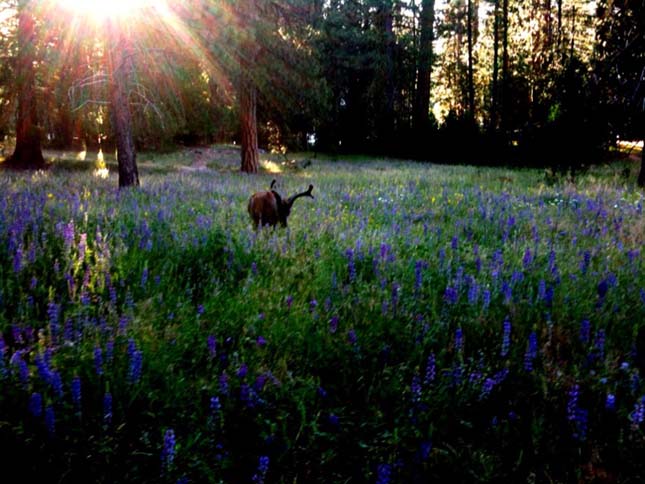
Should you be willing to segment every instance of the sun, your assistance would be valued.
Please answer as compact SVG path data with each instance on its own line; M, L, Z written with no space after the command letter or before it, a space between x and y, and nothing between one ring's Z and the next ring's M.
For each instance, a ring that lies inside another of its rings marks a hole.
M140 10L153 7L159 3L152 0L58 0L58 4L63 8L71 13L81 16L91 17L97 20L102 20L115 17L128 17L137 14Z

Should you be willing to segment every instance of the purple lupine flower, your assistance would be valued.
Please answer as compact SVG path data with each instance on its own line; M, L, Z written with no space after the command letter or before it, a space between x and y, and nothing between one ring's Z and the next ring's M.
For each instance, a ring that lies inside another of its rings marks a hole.
M347 336L349 343L353 345L356 345L357 341L357 336L356 332L353 328L348 331Z
M399 295L401 291L401 287L400 286L397 282L393 282L392 286L391 295L391 304L394 312L396 312L398 304L399 299Z
M261 335L259 335L256 340L256 345L258 348L262 348L266 346L267 342L267 340Z
M251 265L251 271L254 276L257 276L258 271L257 268L257 264L254 260Z
M71 389L72 401L77 410L80 410L81 406L81 381L80 377L76 376L72 380L71 385Z
M316 299L312 299L309 306L310 308L310 312L314 312L318 305L318 303Z
M347 258L348 270L349 278L350 282L355 282L356 280L357 275L354 258L354 252L352 248L348 249L347 250L345 254Z
M238 378L243 379L247 375L248 371L248 367L246 363L242 363L238 370L236 374Z
M64 224L62 229L63 235L64 244L66 249L71 249L74 239L74 223L72 219L68 224Z
M43 401L42 396L39 392L35 392L30 396L28 408L31 414L35 417L41 417L43 410Z
M134 384L138 383L141 380L142 374L143 352L139 350L135 350L130 356L130 361L128 377L130 382Z
M424 380L424 385L428 385L435 380L436 374L436 367L435 356L432 352L428 357L426 365L425 375Z
M642 396L635 404L634 409L632 413L630 413L629 417L632 422L633 426L638 427L645 419L645 396Z
M418 375L415 375L412 380L411 387L412 400L415 404L416 403L420 402L421 398L422 387L421 386L421 381Z
M176 447L176 441L174 431L171 429L167 429L164 435L162 451L161 453L162 469L163 471L167 471L172 465L175 457Z
M21 246L17 246L15 250L13 258L13 270L16 274L20 272L21 272L23 265L22 266L23 258L23 252Z
M459 241L458 236L456 235L454 235L451 240L451 249L456 251L457 249L458 251Z
M458 301L459 296L458 292L456 288L450 285L448 285L445 290L444 295L444 299L448 304L453 305L457 303Z
M533 261L533 256L529 247L525 251L523 258L523 267L526 271L527 270L529 269Z
M48 384L51 384L51 371L45 358L44 354L40 353L34 357L34 362L37 368L38 374L42 381Z
M144 288L146 287L148 281L149 273L148 267L144 267L141 277L141 287Z
M221 411L221 403L219 397L213 395L210 399L210 409L213 414L216 415Z
M485 310L490 306L491 300L491 292L489 289L485 289L483 292L482 303L483 301L483 309Z
M53 408L50 404L45 409L45 424L48 434L51 436L55 435L55 416Z
M103 364L102 349L98 346L96 346L94 350L94 361L95 371L98 376L103 375Z
M598 295L600 300L603 301L607 293L609 288L609 284L607 279L604 279L598 284L597 289Z
M292 305L293 301L293 297L292 295L288 295L285 301L288 309L290 309Z
M338 329L339 317L335 315L330 319L329 326L329 330L332 334L336 333L337 329Z
M481 394L480 395L480 399L487 397L492 391L494 389L495 385L495 379L493 378L486 378L483 383L482 386Z
M586 440L588 424L588 412L586 409L578 408L576 413L575 422L576 430L573 436L576 440L582 441Z
M503 359L508 355L510 346L511 324L508 315L503 324L503 337L501 350L500 354Z
M456 329L455 334L455 344L454 342L456 352L461 352L463 349L463 332L461 328L462 327L460 327Z
M58 334L59 322L59 312L60 306L50 300L47 307L47 313L49 322L50 332L52 340L55 340Z
M103 420L105 424L109 426L111 424L113 416L113 412L112 405L113 401L112 396L110 392L106 392L104 396L103 403Z
M62 379L59 372L55 370L51 372L50 384L54 394L59 398L63 398L63 388Z
M22 354L20 351L16 351L12 356L10 360L11 367L17 367L18 376L23 386L27 387L29 379L30 373L29 368L26 362L22 358Z
M106 344L106 350L105 354L106 358L106 361L108 365L113 361L114 349L114 340L110 339Z
M599 358L602 360L604 359L605 341L605 329L598 329L595 338L594 345L598 353Z
M544 279L541 279L538 284L538 298L543 302L546 298L546 283Z
M502 284L502 293L504 297L504 302L509 305L512 301L512 288L511 284L510 284L505 281Z
M588 269L590 265L591 258L591 254L589 250L585 250L583 254L583 257L580 263L580 268L582 275L586 274Z
M220 394L224 395L228 395L229 389L229 378L226 372L224 372L220 375L219 380Z
M471 278L469 283L468 296L468 300L469 304L473 305L477 303L479 292L479 288L475 278Z
M259 459L258 467L256 472L253 477L252 480L254 484L263 484L265 481L266 475L268 472L270 461L268 456L261 456Z
M391 480L392 469L391 465L387 464L380 464L377 469L377 474L375 484L389 484Z
M423 275L424 261L420 260L417 260L415 264L415 290L417 293L421 289L423 281Z
M214 335L209 335L207 338L207 347L209 355L211 359L215 358L217 354L217 344L216 339Z
M605 406L606 410L610 411L614 411L615 409L616 398L614 394L610 393L608 393L606 397Z
M531 356L533 358L537 357L538 348L538 344L537 335L535 331L532 331L529 336L528 347L528 352Z
M578 405L578 401L580 388L578 384L574 384L568 393L567 414L567 419L570 421L575 421L577 413Z
M580 332L579 337L580 341L584 344L588 344L590 340L591 331L591 327L589 319L585 319L581 321L580 326Z

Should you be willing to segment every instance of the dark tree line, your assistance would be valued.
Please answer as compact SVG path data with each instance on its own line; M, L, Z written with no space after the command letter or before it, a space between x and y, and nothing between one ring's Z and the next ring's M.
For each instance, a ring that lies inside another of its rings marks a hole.
M121 185L137 185L136 150L157 149L180 143L198 144L234 140L241 144L241 170L254 174L259 168L258 148L374 153L450 162L512 163L575 171L616 147L616 139L645 139L645 19L644 0L601 0L593 4L585 0L453 0L441 5L432 0L326 0L219 1L185 0L168 5L182 32L168 25L151 9L136 30L122 22L98 32L79 31L68 55L60 59L60 49L70 29L57 12L34 8L33 0L0 2L6 12L0 43L2 57L10 60L0 73L0 134L16 136L15 151L6 163L18 167L43 167L41 143L59 147L81 142L91 146L98 138L118 149ZM106 47L103 52L93 45L98 38ZM638 181L645 184L645 160ZM50 75L54 64L65 74Z

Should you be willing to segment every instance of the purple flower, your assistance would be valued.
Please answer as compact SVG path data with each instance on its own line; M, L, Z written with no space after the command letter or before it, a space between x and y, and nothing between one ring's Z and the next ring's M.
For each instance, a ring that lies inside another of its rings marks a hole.
M111 393L107 392L104 396L103 403L103 420L105 424L109 426L112 422L113 414L112 405L113 401Z
M500 355L504 358L508 355L510 346L511 324L507 316L503 324L503 335L501 351Z
M421 381L418 375L415 375L412 380L411 387L412 400L414 403L418 403L421 399L421 392L422 390L421 385Z
M172 465L175 457L176 448L175 450L176 443L174 431L171 429L167 429L164 435L163 444L161 455L162 469L165 471L169 469Z
M350 344L355 345L356 345L357 341L357 335L355 330L354 329L350 329L347 334L348 340Z
M293 301L293 296L289 295L286 298L286 304L288 309L290 309L292 305Z
M94 350L94 360L95 370L97 375L103 375L103 364L102 351L100 347L96 346Z
M578 384L574 384L568 393L567 413L567 417L569 421L575 421L577 413L578 405L578 401L580 388Z
M605 408L609 411L614 411L615 409L615 404L616 398L614 394L610 393L608 393L606 397L605 406Z
M223 395L228 395L229 389L229 378L225 371L220 375L219 380L220 393Z
M256 342L257 347L261 348L267 345L267 340L261 335L257 337Z
M444 295L444 299L448 304L453 305L457 303L459 298L459 296L458 292L456 288L450 285L448 285L445 290Z
M533 256L529 247L525 251L523 258L523 267L526 271L527 270L529 269L533 261Z
M377 474L375 484L388 484L391 480L392 469L391 465L387 464L380 464L377 469Z
M645 419L645 396L642 396L635 404L634 409L632 413L630 413L629 417L632 422L633 426L639 426Z
M588 344L590 340L590 321L586 319L581 321L580 326L580 333L579 337L580 341L584 344Z
M455 351L460 353L463 349L463 333L461 328L457 328L455 332Z
M54 394L59 398L63 398L63 386L61 377L59 371L52 371L51 374L50 384Z
M483 309L485 310L490 306L491 298L491 292L488 288L483 291Z
M210 400L210 409L213 414L217 414L220 412L221 408L221 403L219 397L215 396L212 396Z
M426 365L425 375L424 380L424 384L427 385L434 381L436 374L436 367L435 356L432 352L428 357Z
M495 386L495 379L491 378L486 378L483 383L482 386L481 394L480 395L480 399L488 396L494 388Z
M42 415L43 407L43 401L41 393L33 392L29 400L29 404L28 407L31 414L35 417L39 417Z
M241 379L245 377L247 375L248 371L248 367L246 363L242 363L237 372L237 377Z
M330 319L329 326L329 330L332 334L336 333L337 329L338 329L339 317L335 315Z
M76 376L72 379L71 387L71 391L72 399L74 405L76 409L80 409L81 405L81 381L80 377Z
M253 483L258 484L263 484L265 481L266 475L268 472L270 461L269 456L260 456L257 471L254 475L252 479Z
M603 279L598 285L597 290L600 301L604 300L609 288L608 280L607 279Z
M209 355L211 359L215 358L215 357L217 353L217 344L215 336L211 335L209 335L207 339L207 347Z

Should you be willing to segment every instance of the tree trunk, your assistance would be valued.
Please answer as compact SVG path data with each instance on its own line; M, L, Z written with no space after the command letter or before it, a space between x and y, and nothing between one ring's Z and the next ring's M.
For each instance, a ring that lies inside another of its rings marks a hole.
M386 0L383 5L382 20L385 60L385 76L384 97L385 99L383 117L381 123L379 136L382 147L382 151L387 154L391 154L393 150L394 114L395 83L394 80L394 53L395 41L393 29L393 6L391 0Z
M498 79L499 75L499 0L495 0L494 7L494 21L493 44L493 68L491 94L491 101L490 124L489 129L492 131L496 131L498 127L498 114L499 92L499 83Z
M34 65L35 60L36 38L35 20L27 1L19 1L18 26L18 50L16 68L16 87L18 92L17 107L16 142L14 153L4 164L8 167L18 169L41 169L45 167L45 163L42 152L41 135L41 128L38 124L36 97L36 83Z
M413 123L414 129L416 136L423 136L429 127L429 114L432 64L434 32L434 14L435 0L423 0L421 5L420 24L420 41L417 80L417 85Z
M241 45L239 89L241 148L241 171L248 173L257 173L259 168L258 138L257 129L257 88L253 79L253 75L258 48L254 32L257 19L255 0L244 0L239 3L242 23L245 29L244 36Z
M109 90L112 126L116 140L119 177L119 188L139 186L139 179L136 161L136 151L133 136L132 117L129 102L128 76L133 72L133 51L128 33L124 31L128 26L116 25L114 21L110 21L110 35L113 42L110 54L110 85Z
M257 92L253 80L246 69L242 68L240 84L240 107L241 151L241 171L248 173L257 173L259 166L259 160L257 130Z
M467 18L468 26L467 24L468 58L468 115L471 120L475 118L475 99L474 76L473 47L473 11L472 0L467 0Z
M502 56L502 77L501 100L502 116L501 123L504 130L508 129L508 93L509 71L510 66L508 48L508 35L509 19L508 4L509 0L503 0L502 7L502 24L503 28L502 49L503 49Z

